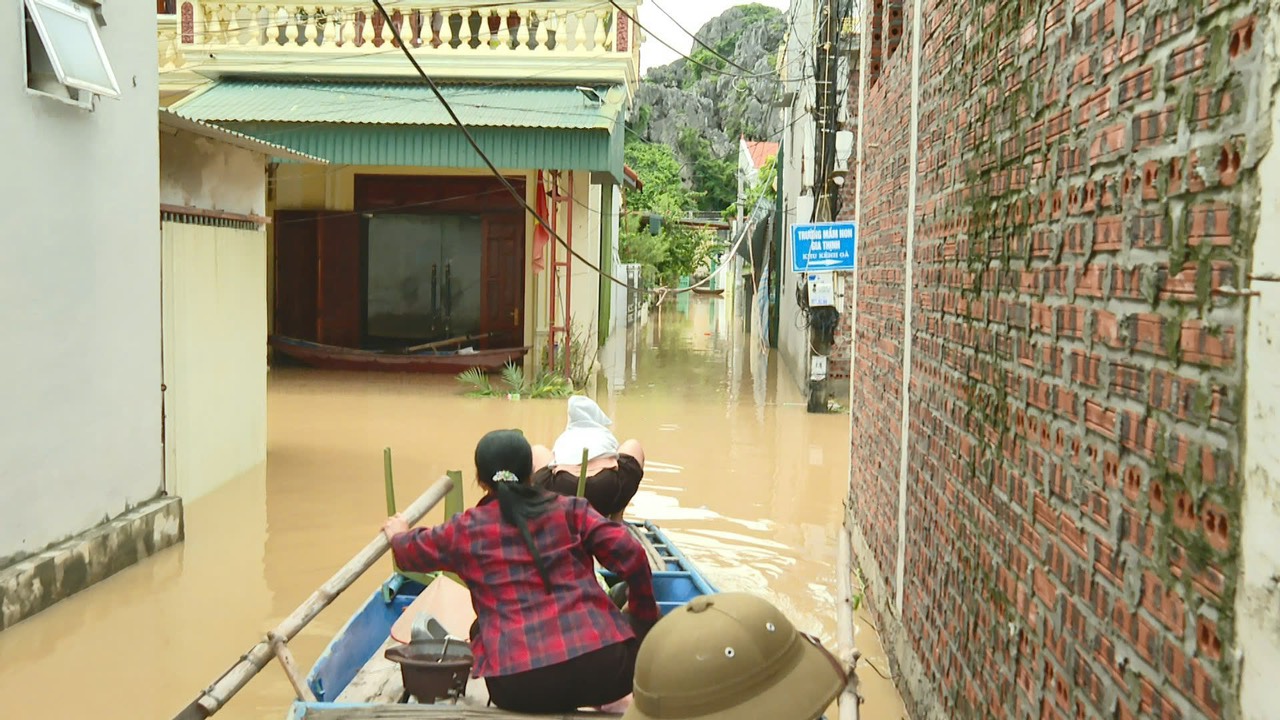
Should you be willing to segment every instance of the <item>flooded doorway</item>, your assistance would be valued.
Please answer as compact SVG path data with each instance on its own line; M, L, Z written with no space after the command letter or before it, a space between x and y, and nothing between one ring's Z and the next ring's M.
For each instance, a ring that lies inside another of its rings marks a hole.
M476 215L414 215L378 214L367 222L366 333L368 346L403 346L428 339L480 333L483 288L481 266L485 221Z
M170 717L374 536L384 517L381 448L393 447L399 500L403 506L447 469L467 469L475 442L488 429L519 426L533 439L550 443L564 426L564 401L468 400L448 377L332 373L292 369L272 371L269 394L269 455L265 466L189 505L186 543L138 565L0 634L0 718L89 716L102 720ZM720 299L692 298L682 312L674 303L615 336L601 354L606 366L593 395L612 418L620 438L637 437L645 444L650 467L628 515L656 520L718 587L760 593L783 608L799 627L834 644L835 542L848 475L848 417L809 414L784 377L780 390L774 356L761 351ZM346 619L390 571L384 560L291 643L300 663L309 666ZM217 717L229 720L282 720L292 692L279 667L269 666ZM877 673L889 671L871 625L862 624L859 642L870 663L862 668L866 718L903 717L893 685ZM475 484L467 479L468 501L475 502ZM66 692L68 678L74 678L76 692Z

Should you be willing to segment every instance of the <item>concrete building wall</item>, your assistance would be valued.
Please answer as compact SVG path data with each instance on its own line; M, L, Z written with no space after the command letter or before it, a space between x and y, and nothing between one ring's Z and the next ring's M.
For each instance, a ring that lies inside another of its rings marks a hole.
M9 3L0 17L0 136L5 138L5 172L0 173L0 196L6 205L0 223L6 249L0 267L0 377L7 379L0 408L0 564L95 526L162 492L160 325L155 9L145 3L107 3L101 37L121 90L120 99L98 99L90 111L26 90L22 3Z
M784 87L792 101L782 114L782 176L779 191L782 195L782 215L777 219L782 237L781 267L771 267L769 281L779 288L779 315L777 345L782 366L797 387L807 387L810 351L809 333L795 293L801 277L789 269L791 264L789 234L792 224L810 221L813 208L814 121L811 113L815 98L813 79L813 41L815 11L813 0L795 0L791 2L785 66L780 69L784 79Z
M601 252L602 204L602 186L590 183L590 173L579 172L574 174L574 196L585 201L573 204L573 247L575 252L593 265L600 267ZM590 356L594 356L599 346L600 285L598 273L576 258L572 258L572 288L571 317L576 333L580 333L583 339L583 350ZM568 253L561 248L560 257L564 257Z
M161 131L160 150L160 202L169 205L218 210L244 215L265 216L267 157L194 134L166 129ZM322 174L327 168L313 166L302 166L314 174Z
M1251 268L1273 268L1275 197L1270 184L1276 8L1234 0L1192 4L1090 0L1056 4L877 0L866 4L861 232L852 381L851 523L876 614L912 717L1260 717L1274 715L1276 659L1276 473L1268 338L1274 322L1270 283L1257 283L1261 301L1242 296Z

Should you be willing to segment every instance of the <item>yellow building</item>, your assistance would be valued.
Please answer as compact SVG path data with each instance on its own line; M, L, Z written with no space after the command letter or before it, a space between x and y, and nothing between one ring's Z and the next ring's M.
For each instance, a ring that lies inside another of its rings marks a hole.
M567 328L593 348L608 329L612 292L603 292L594 265L611 272L616 259L625 116L638 82L640 33L632 21L636 0L611 4L554 1L501 6L468 0L395 2L389 24L368 1L340 0L319 6L194 0L170 4L160 19L161 97L174 112L324 159L326 168L285 161L272 167L268 200L270 271L267 275L271 333L335 346L381 350L461 337L477 348L529 347L535 365L548 344L563 346ZM508 183L497 181L401 49L402 44L440 87L445 99ZM549 228L539 228L515 195L547 217Z

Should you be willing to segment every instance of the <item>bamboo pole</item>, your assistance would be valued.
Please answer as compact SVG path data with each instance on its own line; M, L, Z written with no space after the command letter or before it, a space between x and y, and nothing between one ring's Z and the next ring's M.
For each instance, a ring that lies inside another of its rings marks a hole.
M272 633L286 642L293 638L341 593L347 589L391 547L387 538L380 532L373 540L274 629ZM264 667L275 655L270 642L264 639L255 645L189 705L175 716L173 720L202 720L215 714ZM415 525L436 505L442 500L452 487L453 480L445 476L435 483L403 513L410 526Z
M845 519L839 530L837 566L838 581L837 618L837 632L838 650L841 662L848 672L848 683L839 697L839 720L858 720L860 702L857 666L860 656L856 643L856 630L854 618L852 578L854 570L850 534L848 526L848 508L846 500Z
M576 497L584 497L588 475L589 450L584 447L582 455L582 463L580 469Z
M396 514L396 505L394 489L393 470L391 448L384 448L384 477L386 504L388 518Z
M385 584L382 589L384 600L389 604L401 588L405 580L413 580L425 586L431 582L434 576L430 574L402 572L395 562L393 557L392 567L395 574L391 581ZM387 513L388 517L396 515L397 511L394 488L392 454L391 448L384 448L384 479ZM455 478L455 488L460 488L460 478ZM447 473L448 477L453 478L452 473ZM448 508L448 495L445 502Z
M316 699L304 682L293 655L289 649L285 640L274 632L267 633L267 639L275 656L279 662L294 690L296 699L305 702L314 702Z

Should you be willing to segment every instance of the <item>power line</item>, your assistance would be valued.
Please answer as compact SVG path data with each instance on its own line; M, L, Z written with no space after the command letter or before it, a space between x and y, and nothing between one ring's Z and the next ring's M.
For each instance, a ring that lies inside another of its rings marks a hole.
M755 73L755 71L745 67L720 53L714 48L707 44L686 28L674 17L667 11L657 4L656 0L650 0L650 3L671 21L679 29L691 38L694 42L708 51L714 56L727 64L736 68L746 73ZM616 3L613 3L615 7L618 7Z
M672 51L676 53L689 62L711 72L729 77L744 79L766 77L775 77L775 73L767 71L762 73L750 73L745 75L727 72L722 69L711 66L694 59L651 32L633 16L624 9L614 0L608 0L616 9L649 36L658 41Z
M396 42L421 78L425 81L470 145L493 175L528 213L559 243L575 258L602 277L620 286L636 291L640 290L606 272L580 255L514 187L496 167L488 157L445 98L434 80L425 72L409 50L400 39L399 28L395 25L381 0L372 0L382 15L386 23L391 26ZM672 292L684 292L690 290L682 288Z

